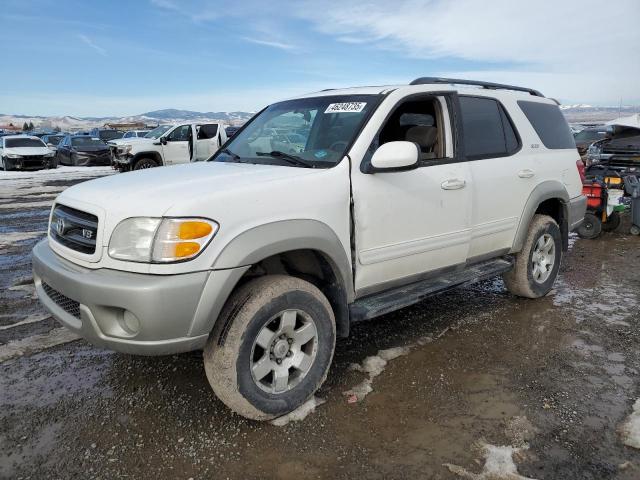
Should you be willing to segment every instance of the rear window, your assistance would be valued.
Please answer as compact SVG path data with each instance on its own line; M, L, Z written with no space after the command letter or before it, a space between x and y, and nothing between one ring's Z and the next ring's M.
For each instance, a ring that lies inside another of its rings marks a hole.
M540 138L545 147L549 149L576 149L575 142L569 126L557 105L536 102L524 101L517 101L518 104Z
M45 145L40 139L32 138L15 138L13 139L5 139L5 147L8 148L33 147L45 147Z
M519 138L503 107L495 99L464 96L460 96L459 100L461 109L465 152L468 159L475 159L507 156L516 152L520 146Z

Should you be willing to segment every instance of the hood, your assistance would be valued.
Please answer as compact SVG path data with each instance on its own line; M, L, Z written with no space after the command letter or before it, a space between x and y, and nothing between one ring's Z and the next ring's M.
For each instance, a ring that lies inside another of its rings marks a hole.
M10 154L24 156L37 156L49 154L54 151L47 147L13 147L11 148L6 148L2 151L4 155Z
M618 126L625 127L640 129L640 113L636 114L629 116L625 117L621 117L617 119L607 122L606 125Z
M94 205L103 209L113 221L134 216L164 216L175 204L179 207L195 202L205 202L209 199L216 199L223 210L225 200L259 201L251 196L265 195L265 190L285 187L270 187L268 183L283 182L290 184L292 179L319 173L324 170L268 165L262 165L216 162L199 162L194 163L129 172L101 178L81 183L67 189L58 196L57 201L73 206L75 202Z

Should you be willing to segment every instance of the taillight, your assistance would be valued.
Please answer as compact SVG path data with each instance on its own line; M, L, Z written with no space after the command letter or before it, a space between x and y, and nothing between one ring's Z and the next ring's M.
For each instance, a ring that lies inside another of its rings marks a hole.
M576 160L576 164L582 183L586 183L585 167L584 162L580 159Z

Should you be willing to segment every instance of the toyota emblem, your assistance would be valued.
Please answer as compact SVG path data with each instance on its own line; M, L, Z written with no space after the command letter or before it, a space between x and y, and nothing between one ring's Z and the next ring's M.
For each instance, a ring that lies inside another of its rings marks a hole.
M65 231L65 224L64 219L59 217L56 222L56 230L59 235L63 235Z

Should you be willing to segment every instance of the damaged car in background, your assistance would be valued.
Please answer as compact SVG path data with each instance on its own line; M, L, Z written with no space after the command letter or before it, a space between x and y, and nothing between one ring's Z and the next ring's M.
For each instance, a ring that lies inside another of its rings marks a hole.
M16 135L0 137L0 166L4 171L13 170L39 169L48 168L55 168L54 160L55 152L51 149L39 138L34 136Z
M207 123L164 125L156 128L143 137L130 138L109 142L111 150L112 167L122 172L205 160L212 156L228 139L223 125L217 122Z
M63 165L80 166L104 166L110 164L110 160L109 147L104 141L97 137L93 137L86 135L67 135L58 145L56 155L56 162Z
M620 173L629 173L640 172L640 114L634 114L634 115L617 119L607 124L607 134L605 138L595 142L588 148L587 155L587 161L592 169L603 169L614 170Z

